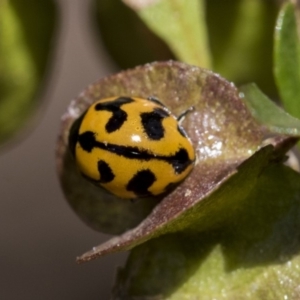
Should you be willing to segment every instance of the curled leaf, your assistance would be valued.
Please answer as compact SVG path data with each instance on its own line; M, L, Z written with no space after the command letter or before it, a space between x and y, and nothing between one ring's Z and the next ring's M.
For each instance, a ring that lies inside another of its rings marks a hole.
M107 253L129 249L149 239L170 232L186 230L201 231L221 225L228 219L231 210L227 207L238 207L239 200L247 196L264 167L274 160L280 160L283 153L295 143L297 135L290 137L269 131L253 117L243 100L239 98L239 92L232 84L210 71L178 62L169 61L149 64L102 79L87 87L79 97L72 101L66 113L63 117L62 126L57 148L57 161L60 178L68 201L81 218L91 226L101 231L114 234L125 233L94 249L80 258L79 261L86 261ZM135 203L117 198L87 182L78 172L68 149L68 137L70 128L75 120L85 111L90 104L102 98L119 95L144 97L155 96L163 102L177 115L191 106L196 109L184 119L183 126L193 142L198 160L193 172L181 185L163 199L143 199ZM228 210L228 214L220 213L217 218L211 219L209 214ZM263 147L270 143L274 146Z

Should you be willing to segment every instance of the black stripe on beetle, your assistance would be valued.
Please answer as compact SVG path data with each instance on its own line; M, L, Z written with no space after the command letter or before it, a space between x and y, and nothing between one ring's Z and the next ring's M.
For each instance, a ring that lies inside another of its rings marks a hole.
M103 103L99 103L95 105L95 110L97 111L101 111L103 110L108 111L112 113L112 116L111 116L106 124L105 128L107 132L107 133L111 133L117 130L119 130L127 119L127 113L123 110L121 108L122 105L134 102L133 98L127 97L119 97L119 98L109 101Z
M171 164L176 174L181 174L193 161L189 159L188 152L183 148L179 148L177 152L173 155L167 156L154 154L146 149L130 146L114 145L116 144L105 143L97 141L94 133L90 131L86 131L78 136L78 141L82 149L88 152L92 152L93 148L97 148L105 150L130 159L137 159L144 160L148 161L152 159L161 160Z

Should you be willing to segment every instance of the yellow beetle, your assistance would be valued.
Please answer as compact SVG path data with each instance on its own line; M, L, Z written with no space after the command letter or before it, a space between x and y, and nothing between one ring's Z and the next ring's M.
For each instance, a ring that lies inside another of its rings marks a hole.
M152 97L146 99L134 97L112 97L99 100L91 105L87 110L73 125L69 135L70 149L74 156L79 169L86 178L121 198L133 199L139 197L154 196L166 192L175 185L182 181L192 171L195 160L195 151L189 138L179 123L187 111L182 114L177 118L158 100Z

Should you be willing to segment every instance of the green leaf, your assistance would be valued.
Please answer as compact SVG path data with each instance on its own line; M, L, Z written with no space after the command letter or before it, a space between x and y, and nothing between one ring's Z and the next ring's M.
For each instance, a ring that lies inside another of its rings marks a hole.
M300 20L296 20L296 9L294 4L288 1L283 7L279 15L277 22L275 34L274 57L274 72L281 99L287 111L294 116L300 118L300 45L299 34L297 30L297 21L300 22Z
M207 68L210 68L211 64L206 27L204 9L204 4L203 0L191 0L187 1L183 0L156 0L143 3L135 0L124 0L122 1L132 7L147 25L160 37L167 43L178 59L184 62Z
M252 113L255 118L262 124L267 127L270 131L278 133L299 136L300 134L300 120L291 116L278 106L259 90L259 88L254 84L249 84L241 87L239 89L241 92L240 96L244 101Z
M190 300L199 298L206 300L214 299L227 300L237 299L244 300L299 299L300 293L298 288L300 277L299 269L300 257L300 243L299 239L300 221L300 204L299 200L300 186L300 175L287 167L277 164L269 166L262 172L254 186L248 195L240 198L239 205L235 205L231 197L227 197L227 208L223 212L224 216L231 210L231 214L227 216L227 223L220 228L197 234L178 233L166 235L160 238L152 240L132 250L126 265L118 274L117 282L114 288L114 299L163 299L174 300L185 299ZM219 219L220 211L210 212L206 218Z
M36 94L40 89L42 80L45 74L50 52L55 24L56 10L53 0L42 1L35 0L30 2L30 6L26 1L18 0L12 0L6 1L0 0L0 103L0 144L8 139L24 126L25 122L37 106Z

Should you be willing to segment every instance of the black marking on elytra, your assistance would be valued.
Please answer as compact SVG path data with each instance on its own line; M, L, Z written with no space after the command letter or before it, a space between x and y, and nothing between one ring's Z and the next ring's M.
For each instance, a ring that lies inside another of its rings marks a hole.
M189 158L188 153L185 148L179 148L177 152L173 155L166 156L164 155L157 155L146 149L141 148L132 146L115 145L115 144L100 142L96 140L95 132L87 131L79 135L78 141L83 150L90 152L95 148L99 148L129 159L136 159L148 161L152 159L164 161L172 165L175 173L180 174L194 161Z
M148 190L149 187L156 181L156 177L152 171L148 169L139 171L131 178L126 187L127 190L130 191L134 192L136 195L142 197L149 196L152 194Z
M76 145L78 141L79 134L79 130L83 119L86 113L85 111L77 120L75 120L71 127L69 132L68 143L69 148L73 156L75 156L75 151Z
M151 112L147 112L141 113L140 118L141 116L141 122L143 126L145 132L151 140L159 140L164 137L164 128L162 124L162 120L170 115L169 114L166 110L160 108L156 108Z
M166 106L157 98L153 96L150 96L146 99L156 104L165 108Z
M107 183L112 181L115 177L114 173L113 172L108 163L102 160L99 160L98 163L98 170L100 174L100 178L99 182L102 183Z
M111 133L121 128L124 123L127 119L127 113L123 110L121 108L122 105L130 103L135 101L132 98L128 97L120 97L114 100L102 103L99 103L95 105L95 110L98 111L104 110L107 111L112 112L112 116L111 116L106 124L105 128L108 133Z

